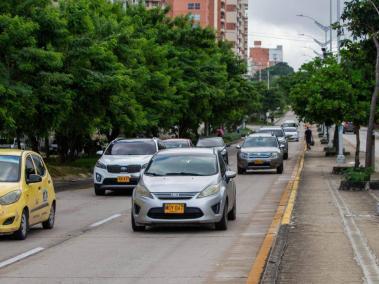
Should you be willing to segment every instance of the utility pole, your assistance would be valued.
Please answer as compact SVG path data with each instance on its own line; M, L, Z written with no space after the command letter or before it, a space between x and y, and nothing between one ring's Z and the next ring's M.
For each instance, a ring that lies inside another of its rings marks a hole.
M269 91L270 89L270 71L268 67L267 69L267 85Z
M333 47L333 43L332 41L333 37L332 32L333 16L333 0L330 0L330 24L329 28L330 34L330 51L331 55L333 51L332 49Z

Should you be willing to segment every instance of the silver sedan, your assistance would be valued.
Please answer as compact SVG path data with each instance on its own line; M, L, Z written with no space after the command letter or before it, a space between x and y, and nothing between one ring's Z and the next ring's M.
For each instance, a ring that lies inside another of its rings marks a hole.
M233 179L237 174L228 169L220 152L214 149L187 148L189 149L173 149L161 151L154 156L143 173L139 183L133 193L132 202L132 210L131 219L133 231L143 231L148 226L171 224L214 224L217 230L227 230L228 220L236 220L236 187Z

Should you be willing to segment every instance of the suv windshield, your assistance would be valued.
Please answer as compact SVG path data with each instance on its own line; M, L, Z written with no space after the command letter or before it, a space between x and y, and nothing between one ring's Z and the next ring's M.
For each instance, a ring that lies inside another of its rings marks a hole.
M183 140L173 141L175 140L171 140L169 141L163 141L163 143L167 149L174 148L189 148L190 146L188 142Z
M259 133L271 133L275 135L277 137L284 137L284 135L283 130L279 129L262 129L257 132Z
M224 145L224 140L223 142L222 138L211 138L207 139L200 139L197 144L197 147L209 147L207 148L216 147L223 147Z
M284 128L284 131L287 132L297 132L297 129L292 127L287 127L289 128Z
M278 147L278 143L276 138L274 137L250 137L252 138L247 138L242 146L243 148L256 147Z
M156 153L156 145L154 141L119 141L109 145L105 153L105 155L152 155Z
M16 156L12 156L0 155L0 182L18 182L20 177L20 157Z
M215 155L207 154L195 154L197 155L192 154L188 155L159 155L154 158L145 172L146 175L159 176L209 176L214 175L218 173L217 160Z

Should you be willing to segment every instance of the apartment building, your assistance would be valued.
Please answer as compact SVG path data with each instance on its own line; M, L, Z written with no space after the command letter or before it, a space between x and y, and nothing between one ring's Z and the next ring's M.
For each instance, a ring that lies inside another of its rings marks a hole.
M266 48L262 47L262 42L260 41L254 41L254 47L250 48L250 54L249 58L252 72L253 74L260 70L265 69L268 67L275 65L280 62L283 62L283 46L279 45L275 48Z

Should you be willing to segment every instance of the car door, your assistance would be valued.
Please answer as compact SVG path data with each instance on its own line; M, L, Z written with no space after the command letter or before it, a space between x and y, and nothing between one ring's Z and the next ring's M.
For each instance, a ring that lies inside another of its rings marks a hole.
M40 183L39 192L38 190L39 213L42 221L47 219L50 212L49 200L51 200L50 195L54 194L52 192L52 188L51 181L47 173L47 171L41 157L40 156L36 154L32 154L33 162L34 162L37 174L42 177L42 182Z
M225 185L229 202L228 210L230 210L230 208L232 208L235 201L235 191L234 182L232 179L228 179L226 176L226 172L228 169L223 157L222 158L221 152L218 152L218 156L219 160L221 174Z
M24 172L24 178L26 198L26 202L29 209L29 222L31 225L40 222L40 212L37 211L41 201L40 187L42 186L42 182L34 183L28 183L29 177L32 174L37 174L33 160L31 155L29 154L25 157Z

